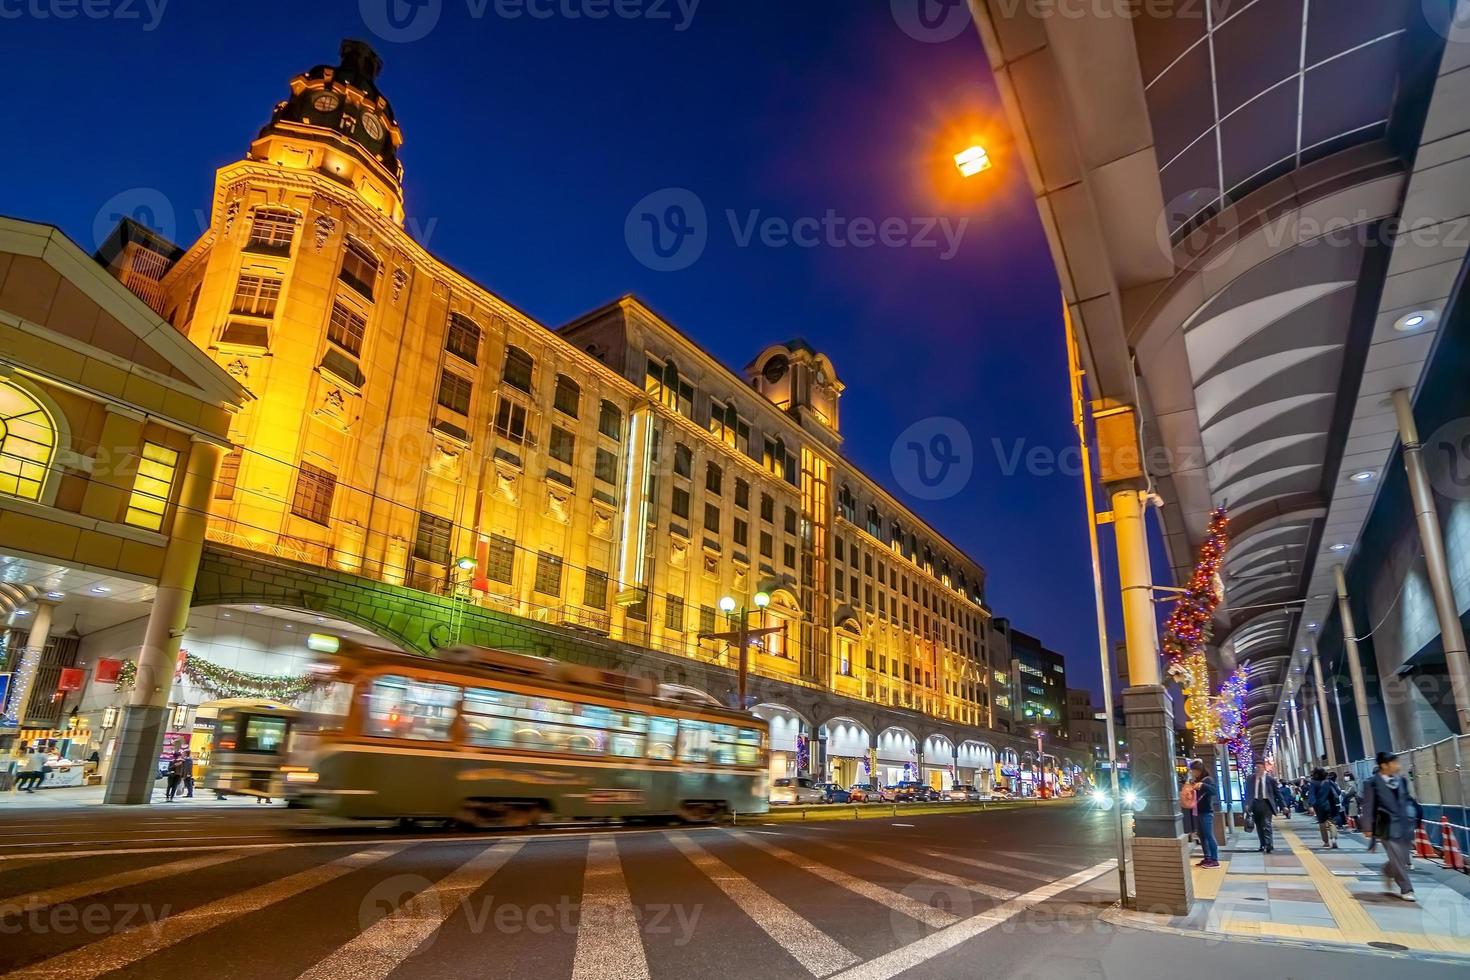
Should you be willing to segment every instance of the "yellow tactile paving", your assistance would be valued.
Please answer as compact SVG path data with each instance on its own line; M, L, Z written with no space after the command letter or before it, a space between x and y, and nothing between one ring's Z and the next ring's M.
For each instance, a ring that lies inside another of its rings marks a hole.
M1306 847L1295 833L1284 829L1284 836L1300 861L1343 935L1345 941L1363 943L1385 940L1383 932L1340 880Z
M1199 900L1212 900L1216 898L1228 872L1229 862L1222 862L1219 868L1206 869L1196 866L1192 867L1193 887L1195 898Z

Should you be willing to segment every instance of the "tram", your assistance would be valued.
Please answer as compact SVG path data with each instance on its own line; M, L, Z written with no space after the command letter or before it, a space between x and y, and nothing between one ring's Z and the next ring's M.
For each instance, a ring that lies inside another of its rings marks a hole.
M310 752L292 759L295 770L285 774L287 800L331 817L361 820L446 821L479 828L529 826L546 819L634 819L664 816L705 823L727 812L753 813L767 810L768 730L765 720L724 707L701 692L549 659L477 647L456 647L433 659L360 647L317 635L313 649L331 650L321 666L351 688L350 705L339 731L323 732Z
M295 769L290 762L291 756L308 751L309 741L335 722L331 717L308 713L278 701L250 698L231 698L213 701L199 706L196 724L214 724L212 741L202 759L206 766L204 786L220 796L236 795L272 798L283 796L286 775Z

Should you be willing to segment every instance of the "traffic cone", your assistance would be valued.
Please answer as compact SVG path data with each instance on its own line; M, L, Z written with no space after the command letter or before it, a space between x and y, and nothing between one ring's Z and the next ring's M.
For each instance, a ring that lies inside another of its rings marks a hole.
M1416 830L1414 855L1418 857L1431 859L1437 856L1435 850L1431 844L1422 821L1417 824Z
M1459 849L1458 842L1455 832L1448 820L1447 815L1442 814L1441 821L1441 826L1443 849L1443 858L1446 868L1463 872L1467 870L1465 860Z

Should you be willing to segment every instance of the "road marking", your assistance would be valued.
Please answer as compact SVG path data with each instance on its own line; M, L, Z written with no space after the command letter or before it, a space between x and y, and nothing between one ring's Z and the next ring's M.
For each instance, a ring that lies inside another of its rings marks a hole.
M301 980L336 980L345 976L358 980L381 980L400 965L511 858L523 848L524 840L489 846L442 879L402 903L390 914L374 923L354 938L301 975Z
M859 856L864 859L915 875L917 877L933 880L1002 900L1010 899L1016 895L1015 891L997 887L877 853L872 853L864 849L850 845L830 842L824 842L826 846Z
M894 827L905 828L913 828L915 825L907 823L893 823L890 825Z
M982 869L1039 880L1050 880L1045 874L1032 870L1027 870L959 855L930 850L920 850L922 854L939 859L953 861Z
M956 916L941 909L934 908L912 897L859 878L817 861L735 830L731 836L861 896L936 928L941 928L959 921Z
M79 898L127 887L238 860L248 856L243 852L230 851L209 853L173 862L135 869L37 892L25 893L0 901L0 921L10 915L17 915L30 910L67 903Z
M783 903L715 856L706 851L683 833L671 832L667 837L687 858L733 901L743 912L815 977L823 977L861 962L860 958Z
M406 843L355 852L326 864L307 869L181 913L156 920L56 956L8 974L7 978L86 980L126 967L164 949L223 924L293 897L387 858L410 846Z
M837 975L833 980L887 980L916 967L1001 924L1035 904L1049 900L1057 895L1086 883L1114 868L1115 860L1108 860L1063 879L1050 883L897 949Z
M573 980L648 980L650 975L637 918L626 883L615 843L610 837L591 839L588 849L572 974Z

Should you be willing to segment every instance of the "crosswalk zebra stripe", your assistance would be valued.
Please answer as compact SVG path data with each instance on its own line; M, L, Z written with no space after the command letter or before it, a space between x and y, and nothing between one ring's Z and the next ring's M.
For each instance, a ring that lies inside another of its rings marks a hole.
M861 896L936 928L947 926L957 921L956 916L941 909L934 908L912 897L859 878L815 860L739 831L733 831L732 836L761 850Z
M1050 880L1049 876L1035 870L1019 868L986 861L965 856L930 850L923 850L919 852L930 857L957 862L970 866L986 870L1042 881Z
M1060 880L1049 883L994 907L839 974L832 980L887 980L916 967L1001 924L1033 905L1049 900L1057 895L1086 883L1114 868L1117 862L1109 860Z
M41 980L90 980L110 971L121 969L180 942L230 921L283 901L385 859L410 846L410 841L355 852L340 858L211 902L197 908L122 932L8 974L6 979Z
M345 976L358 980L381 980L411 956L467 900L505 865L525 845L523 840L487 847L442 879L400 904L395 911L374 923L354 938L301 975L301 980L336 980Z
M609 838L595 838L589 843L572 973L573 980L649 980L649 969L638 923L614 841Z
M860 958L757 885L705 850L683 833L674 832L667 835L672 843L752 920L815 977L824 977L860 962Z
M826 846L858 855L863 858L922 878L938 881L993 898L1004 900L1012 898L1017 892L972 880L852 846L827 842Z
M8 916L19 915L27 911L71 902L79 898L128 887L241 859L248 852L228 851L223 853L213 852L163 864L148 866L37 892L25 893L0 901L0 922Z

